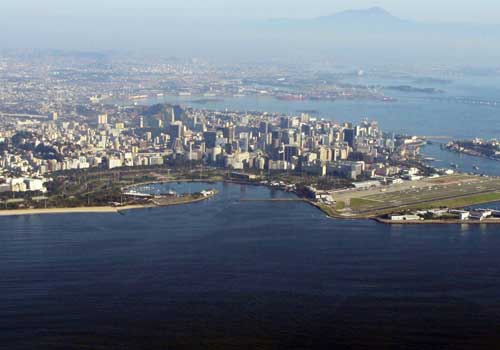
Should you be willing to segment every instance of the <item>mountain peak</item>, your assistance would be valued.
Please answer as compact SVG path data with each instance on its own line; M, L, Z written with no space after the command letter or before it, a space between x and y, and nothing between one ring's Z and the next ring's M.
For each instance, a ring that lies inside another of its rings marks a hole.
M414 29L419 24L411 21L401 19L393 15L382 7L372 7L363 9L351 9L326 16L303 20L285 20L273 21L272 23L283 26L292 25L296 28L320 27L324 30L327 28L332 28L336 30L347 30L352 32L365 30L376 31L389 31Z
M388 11L381 7L375 6L376 7L372 7L365 10L357 10L360 11L364 11L368 13L372 13L383 14L390 15L392 16Z
M384 8L376 6L377 7L373 7L365 9L353 9L340 12L334 14L330 16L322 17L320 18L325 19L330 19L343 20L341 19L350 20L354 20L358 19L363 20L363 19L378 20L387 20L400 21L400 19L394 16L386 10Z

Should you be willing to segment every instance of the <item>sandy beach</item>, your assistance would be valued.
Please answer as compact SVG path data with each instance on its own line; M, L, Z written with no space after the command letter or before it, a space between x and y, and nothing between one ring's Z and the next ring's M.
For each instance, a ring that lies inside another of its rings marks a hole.
M85 213L118 213L119 208L108 206L110 207L89 207L67 208L59 208L37 209L25 209L3 210L0 211L0 216L15 216L34 215L57 214Z
M159 207L158 205L152 204L147 204L145 205L132 205L117 207L108 206L92 207L61 208L50 208L44 209L40 208L34 209L22 209L4 210L0 210L0 216L18 216L35 215L58 214L66 214L89 213L102 213L117 214L123 211ZM182 204L187 204L185 203L179 203Z
M175 202L168 202L154 201L153 203L147 204L128 205L116 207L109 206L91 207L61 208L49 208L45 209L41 208L33 209L24 209L0 210L0 216L18 216L35 215L58 214L96 213L104 213L117 214L124 211L141 209L152 208L165 207L177 205L182 205L199 202L212 198L217 192L210 196L183 200Z

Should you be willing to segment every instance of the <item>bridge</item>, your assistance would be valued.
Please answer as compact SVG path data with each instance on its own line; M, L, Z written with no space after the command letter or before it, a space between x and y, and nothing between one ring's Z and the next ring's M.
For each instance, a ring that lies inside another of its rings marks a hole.
M470 105L486 106L495 107L500 107L500 100L489 99L485 99L477 97L469 96L402 96L403 98L412 99L433 101L445 103L465 104Z

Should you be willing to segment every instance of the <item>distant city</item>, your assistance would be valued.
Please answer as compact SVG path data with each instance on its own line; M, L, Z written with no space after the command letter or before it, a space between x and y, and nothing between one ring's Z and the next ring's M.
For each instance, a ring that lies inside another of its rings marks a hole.
M381 87L338 83L338 76L363 76L365 71L321 74L278 65L265 68L249 66L220 67L196 60L185 62L170 59L164 62L137 63L82 54L26 56L6 56L1 61L0 127L0 191L5 209L55 206L136 205L145 203L123 195L132 193L116 186L131 184L110 179L108 185L72 176L94 170L107 177L116 170L130 171L136 167L144 179L151 178L147 171L171 174L189 168L203 176L203 169L219 171L211 176L221 176L224 170L232 179L267 182L312 199L328 214L335 216L370 216L398 211L398 202L387 208L365 208L359 204L359 192L338 193L334 191L352 189L369 191L382 185L384 192L396 192L404 198L414 188L432 189L436 183L426 181L435 177L453 175L457 170L457 164L441 167L432 166L433 159L420 153L429 142L425 136L399 134L380 128L376 120L362 119L356 123L326 118L313 111L304 111L291 114L262 111L239 111L210 109L162 102L164 96L191 96L198 105L225 96L263 95L276 99L310 99L314 100L375 99L381 103L390 103L395 99L384 92L393 90L423 94L441 94L440 90L398 86ZM476 140L451 141L445 148L475 156L487 156L496 160L500 151L497 140ZM441 194L431 193L424 202L458 196L440 185ZM450 182L476 183L477 178L451 178ZM481 186L474 186L466 194L481 195ZM488 184L494 192L498 182L494 180ZM31 194L17 199L15 193ZM476 203L479 198L471 198L467 203ZM405 203L409 210L414 201Z
M416 154L416 150L407 148L404 138L395 139L391 134L384 135L373 120L360 125L324 120L306 113L291 116L272 113L212 111L162 103L151 107L139 106L136 101L168 95L197 96L207 100L229 95L265 95L280 99L370 99L391 100L380 89L361 86L347 86L324 81L318 85L316 75L282 67L216 67L201 61L181 62L177 60L147 64L130 61L108 61L99 56L53 54L41 55L8 55L0 59L0 93L1 133L3 190L41 190L41 181L32 180L27 187L16 176L37 179L57 171L83 169L95 167L109 168L155 165L163 165L167 158L179 158L222 168L313 172L321 175L334 174L355 180L359 177L370 178L376 171L380 173L384 163ZM361 70L353 75L364 74Z

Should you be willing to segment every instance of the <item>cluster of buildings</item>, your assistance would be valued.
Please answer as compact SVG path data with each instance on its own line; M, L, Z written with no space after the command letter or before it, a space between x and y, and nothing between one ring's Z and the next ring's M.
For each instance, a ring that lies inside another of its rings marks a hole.
M121 102L134 103L146 99L155 99L162 102L165 96L195 96L211 100L219 97L266 96L282 99L388 99L380 89L360 85L352 86L319 80L316 72L304 71L301 66L270 64L232 64L216 65L200 59L187 59L142 57L138 59L112 54L43 51L33 52L5 52L0 53L0 113L32 115L36 117L44 116L55 109L65 115L80 116L82 111L80 105L84 107Z
M147 107L140 107L135 100L168 94L205 96L211 98L215 96L265 94L277 97L287 90L303 91L304 82L315 78L289 68L251 66L218 68L205 62L133 62L107 57L72 54L57 55L49 54L0 56L0 184L14 192L38 188L35 184L19 185L32 179L48 182L53 172L80 169L161 166L166 164L193 163L249 173L290 172L306 176L339 177L351 180L370 180L378 177L395 178L409 169L401 163L418 155L420 140L409 137L399 137L382 132L376 122L342 123L303 115L291 116L269 113L218 112L183 108L164 104ZM338 87L332 87L331 96L349 93Z
M44 193L47 192L46 183L47 179L42 178L20 177L10 177L4 178L0 177L0 180L4 179L4 183L0 183L0 193L11 192L40 192Z
M391 221L413 221L436 220L458 220L463 221L472 220L481 221L490 218L500 218L500 211L492 209L472 209L468 210L464 209L432 209L430 210L423 210L408 214L393 214L389 217Z
M401 167L399 162L416 157L420 144L420 140L383 133L376 122L363 121L359 124L339 123L329 120L313 118L305 114L298 116L286 116L274 114L254 114L186 109L169 105L157 105L150 107L136 108L134 112L112 109L110 114L103 112L97 113L83 122L61 117L53 110L44 120L32 120L6 119L2 121L4 127L0 133L0 167L3 171L28 176L44 176L57 171L96 168L110 169L123 167L158 166L175 161L201 163L210 166L234 170L247 170L251 172L294 172L304 175L340 177L351 180L365 180L381 177L388 178L400 174L412 179L418 178L418 169Z

